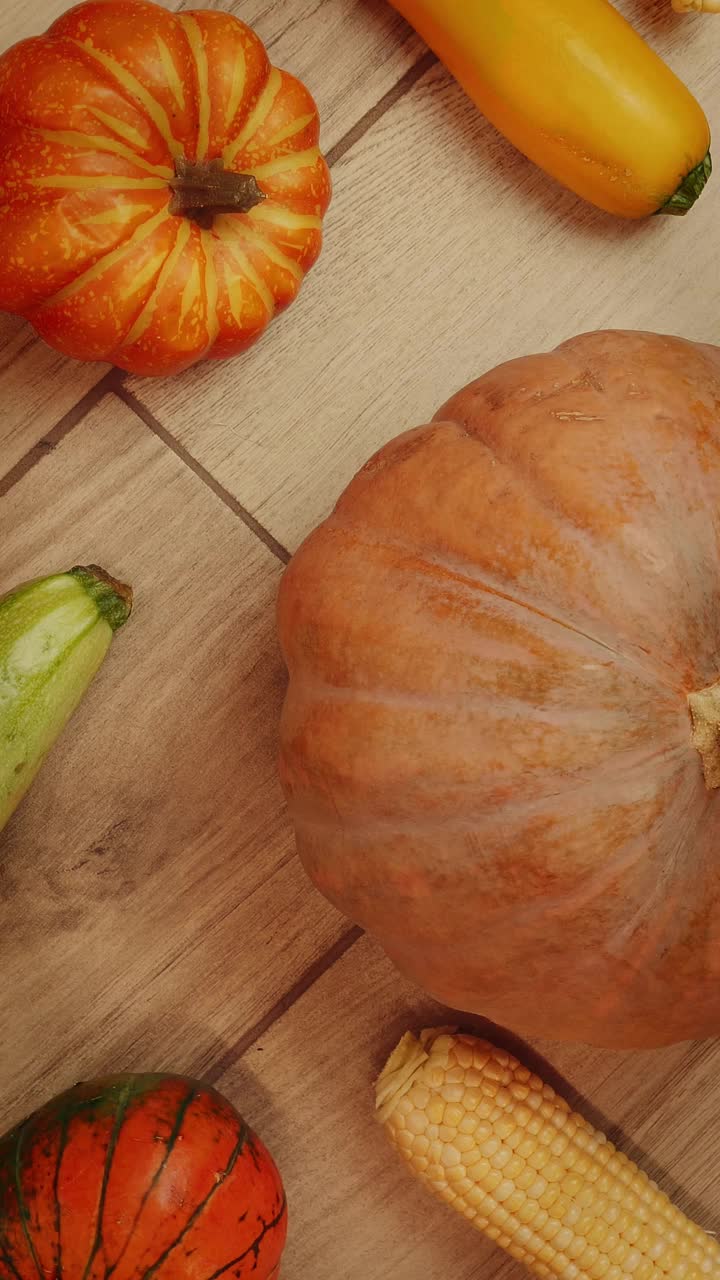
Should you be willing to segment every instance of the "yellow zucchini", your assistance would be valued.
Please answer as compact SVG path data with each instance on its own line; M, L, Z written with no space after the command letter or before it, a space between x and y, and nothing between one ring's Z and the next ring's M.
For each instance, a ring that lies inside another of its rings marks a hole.
M567 187L607 212L635 220L659 212L683 214L693 205L711 174L710 131L704 112L690 92L608 0L390 0L434 50L488 119L524 154Z

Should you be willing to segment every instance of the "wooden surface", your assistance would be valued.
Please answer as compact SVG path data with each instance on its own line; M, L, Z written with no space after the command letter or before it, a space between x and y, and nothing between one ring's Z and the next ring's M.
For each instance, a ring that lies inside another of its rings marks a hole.
M273 606L283 562L372 450L392 435L429 417L450 392L503 358L555 344L579 330L607 326L645 327L713 341L720 335L719 177L689 219L618 225L557 188L499 139L383 0L221 0L257 27L278 62L306 79L318 98L336 188L324 254L298 302L242 361L197 369L174 381L107 380L105 368L64 362L13 318L0 317L0 592L28 577L92 559L134 583L138 607L79 713L0 842L0 1129L62 1086L104 1070L164 1067L203 1075L223 1089L263 1133L285 1174L293 1221L283 1280L476 1280L525 1274L412 1184L386 1147L372 1116L372 1080L403 1029L448 1018L397 976L376 948L315 894L298 867L275 773L276 726L284 679L274 637ZM549 1043L532 1046L597 1119L711 1230L720 1230L720 1049L712 1044L675 1047L653 1055L611 1054ZM626 0L620 5L696 90L716 126L720 120L720 19L674 19L665 0ZM65 7L56 0L0 5L0 46L40 29Z

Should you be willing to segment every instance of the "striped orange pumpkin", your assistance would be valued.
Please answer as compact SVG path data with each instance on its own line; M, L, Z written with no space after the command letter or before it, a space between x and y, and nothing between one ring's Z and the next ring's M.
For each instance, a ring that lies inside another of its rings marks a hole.
M218 1280L222 1275L235 1280L276 1280L286 1234L286 1203L280 1176L269 1154L226 1099L208 1087L180 1077L164 1075L122 1075L79 1085L55 1098L0 1141L0 1280L58 1280Z
M0 208L0 308L26 317L49 344L74 358L105 360L142 375L175 373L205 357L225 358L243 351L262 334L273 315L294 300L304 276L320 254L323 216L330 200L329 172L320 151L318 109L306 88L292 76L271 66L262 41L243 23L225 12L203 11L174 14L146 0L89 0L66 13L41 37L20 42L0 58Z

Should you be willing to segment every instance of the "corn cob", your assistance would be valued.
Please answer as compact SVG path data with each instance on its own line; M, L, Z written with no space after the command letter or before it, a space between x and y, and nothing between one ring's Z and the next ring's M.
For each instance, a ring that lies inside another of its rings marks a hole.
M720 1245L674 1206L659 1188L546 1084L507 1052L481 1039L443 1028L406 1035L390 1058L375 1087L378 1117L415 1174L446 1202L538 1276L582 1280L700 1280L720 1277Z

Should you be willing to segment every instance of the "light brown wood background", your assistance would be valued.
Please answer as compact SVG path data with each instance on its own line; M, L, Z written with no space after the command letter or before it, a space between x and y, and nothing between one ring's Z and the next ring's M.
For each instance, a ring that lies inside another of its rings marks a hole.
M174 381L107 378L107 369L63 361L14 318L0 318L0 592L23 579L90 559L133 582L138 606L84 705L0 842L0 1130L55 1091L89 1074L115 1069L173 1069L203 1075L225 1091L269 1141L285 1176L293 1219L284 1280L509 1280L523 1273L409 1181L373 1121L371 1083L403 1029L448 1017L397 977L380 953L309 888L296 862L274 765L283 674L274 639L273 603L283 563L372 450L396 432L427 419L450 392L503 358L553 345L580 330L606 326L643 327L720 341L720 177L689 219L621 225L582 205L529 165L498 137L383 0L221 0L260 31L276 62L306 79L319 100L335 187L325 252L298 301L246 359L197 369ZM710 1229L720 1229L720 1047L693 1044L644 1055L604 1053L547 1042L533 1047L598 1120ZM720 20L672 17L667 0L623 0L621 6L695 90L720 130ZM41 29L64 8L63 0L0 2L0 47Z

